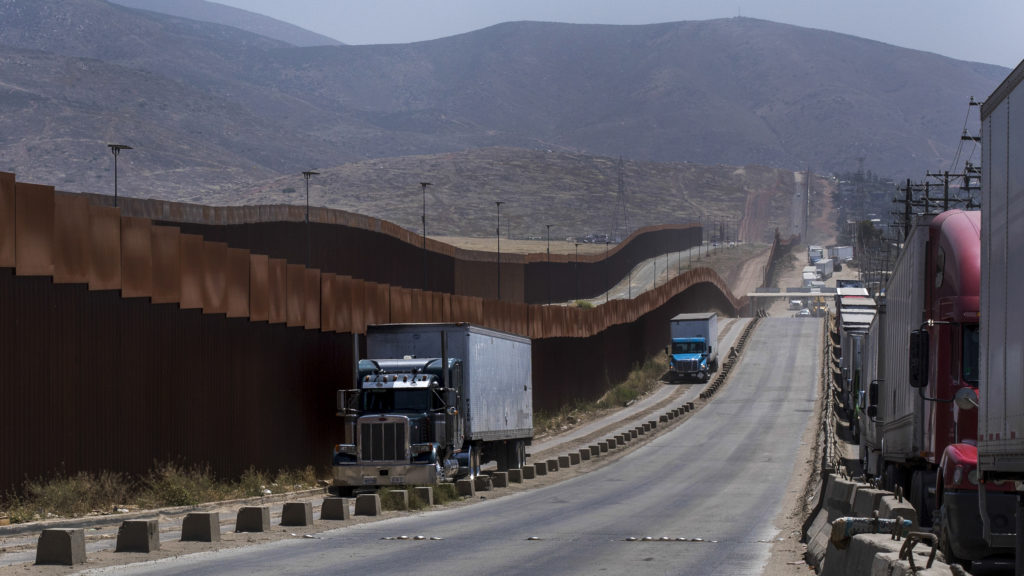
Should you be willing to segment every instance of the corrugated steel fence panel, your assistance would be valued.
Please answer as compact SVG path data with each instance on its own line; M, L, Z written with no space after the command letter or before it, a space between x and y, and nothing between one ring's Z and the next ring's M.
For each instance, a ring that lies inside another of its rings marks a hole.
M54 215L54 272L53 279L55 283L88 283L90 273L89 214L88 199L75 195L57 194L55 198Z
M0 267L14 268L15 264L15 179L14 173L0 172Z
M152 266L152 296L151 301L155 304L179 303L181 299L182 282L181 277L181 257L180 232L178 228L165 226L151 226Z
M89 245L90 259L89 290L121 290L121 235L120 215L116 208L103 206L89 205Z
M54 271L53 261L54 187L19 183L15 184L15 253L16 259L15 268L18 276L52 276Z

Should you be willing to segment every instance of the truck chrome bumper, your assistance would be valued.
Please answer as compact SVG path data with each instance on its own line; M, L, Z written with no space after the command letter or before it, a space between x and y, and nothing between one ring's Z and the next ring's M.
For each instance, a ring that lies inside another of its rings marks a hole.
M335 486L357 487L364 486L423 485L436 484L438 480L437 468L435 464L372 465L359 464L333 465L333 482Z

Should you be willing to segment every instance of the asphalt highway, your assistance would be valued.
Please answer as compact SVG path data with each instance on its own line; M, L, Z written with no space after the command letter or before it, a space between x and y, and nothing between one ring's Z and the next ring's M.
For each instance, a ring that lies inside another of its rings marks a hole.
M817 391L822 323L817 319L771 318L761 321L728 385L687 421L645 443L611 464L556 484L481 503L319 532L314 537L191 555L101 570L97 573L140 574L216 573L252 576L262 574L525 574L760 574L778 530L773 526L794 467L802 434L811 418Z

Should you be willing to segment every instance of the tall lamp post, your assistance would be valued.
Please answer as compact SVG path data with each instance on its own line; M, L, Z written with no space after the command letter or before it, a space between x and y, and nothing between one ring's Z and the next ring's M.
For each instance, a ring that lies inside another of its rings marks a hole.
M552 224L546 224L547 234L547 295L548 305L552 304L551 303L551 280L550 257L550 231Z
M579 282L578 263L579 265L578 253L579 243L575 243L575 263L574 267L575 271L576 296L576 300L579 301Z
M501 286L501 276L500 253L500 206L506 202L502 201L496 201L497 211L497 227L496 231L497 243L497 299L500 300Z
M426 240L427 234L426 227L425 204L425 198L426 188L432 184L428 182L420 182L422 190L423 205L422 216L423 238L422 252L423 282L423 290L427 291L427 273Z
M307 241L306 265L311 267L310 256L310 239L309 216L310 211L309 194L309 182L311 177L320 174L316 171L303 171L302 174L305 181L306 199L305 222Z
M609 295L611 287L608 283L608 267L609 269L608 257L609 241L606 240L606 246L605 259L603 264L605 271L606 297L606 305L609 300Z
M125 150L132 150L131 146L119 144L108 144L114 158L114 206L117 207L118 203L118 173L117 162L120 151Z

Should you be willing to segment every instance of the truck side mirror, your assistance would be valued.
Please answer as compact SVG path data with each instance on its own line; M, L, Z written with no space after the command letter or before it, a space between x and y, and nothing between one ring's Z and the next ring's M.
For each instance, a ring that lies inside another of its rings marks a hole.
M926 386L928 377L929 351L929 336L927 330L916 330L911 332L910 336L909 351L909 386L916 388L922 388Z
M874 380L869 384L868 395L868 406L871 407L877 406L878 402L879 384L880 380Z
M713 353L713 347L709 345L708 348L708 353L709 355Z
M458 402L457 391L453 388L444 388L443 398L447 409L457 408L457 400Z
M666 355L666 356L670 355L670 347L666 346L664 350Z
M867 416L872 420L875 420L877 417L877 405L869 405L866 409Z

